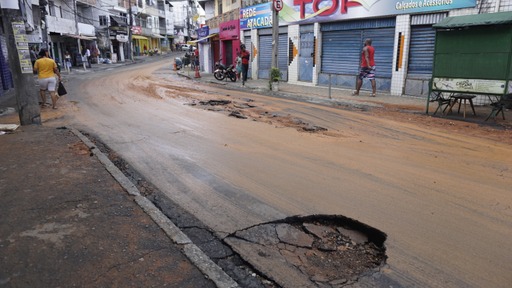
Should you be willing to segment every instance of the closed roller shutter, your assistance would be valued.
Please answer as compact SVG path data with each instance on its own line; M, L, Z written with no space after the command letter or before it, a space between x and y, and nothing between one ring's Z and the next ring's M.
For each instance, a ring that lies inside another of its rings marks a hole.
M392 74L393 64L394 44L395 28L383 28L379 29L372 29L364 30L362 36L361 43L363 43L364 39L372 38L372 45L375 49L375 57L376 73L377 77L391 78Z
M254 60L254 56L253 54L254 52L252 47L251 36L249 35L244 37L244 43L246 47L246 48L251 54L251 62L253 58ZM249 63L248 76L248 78L251 78L252 72L252 67L251 63Z
M435 31L431 25L426 26L411 26L411 33L409 54L408 67L408 74L423 75L431 75L433 66L433 61L435 41Z
M392 71L394 36L394 28L379 28L374 29L335 31L324 32L322 44L322 73L345 74L355 75L359 72L361 53L364 40L368 38L372 39L372 45L375 49L375 61L377 69L377 77L391 77Z
M359 66L361 46L361 30L349 30L347 31L336 31L324 32L322 38L322 52L321 65L323 73L344 74L353 74L357 72Z
M278 67L280 70L282 74L282 80L287 81L288 77L288 46L288 38L287 34L279 34L278 61Z
M259 62L258 79L269 79L269 71L271 67L272 57L272 35L260 35L259 42ZM282 80L287 80L288 72L288 38L287 34L279 34L278 60L278 65L280 70L282 74Z
M272 47L272 35L261 35L259 38L259 45L258 60L259 58L258 67L258 79L267 79L269 78L268 74L271 67Z

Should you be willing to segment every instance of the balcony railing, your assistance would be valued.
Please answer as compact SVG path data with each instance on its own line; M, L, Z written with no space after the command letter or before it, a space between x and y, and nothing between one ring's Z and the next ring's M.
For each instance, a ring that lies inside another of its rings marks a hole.
M150 6L146 6L144 14L152 15L153 16L158 16L159 14L159 10L154 7Z
M63 34L71 34L76 35L77 33L75 24L75 20L66 19L47 15L47 19L48 31L51 32ZM79 22L78 25L78 34L85 35L95 35L95 29L93 25L88 24Z
M77 3L81 3L86 4L92 6L96 6L97 0L77 0Z

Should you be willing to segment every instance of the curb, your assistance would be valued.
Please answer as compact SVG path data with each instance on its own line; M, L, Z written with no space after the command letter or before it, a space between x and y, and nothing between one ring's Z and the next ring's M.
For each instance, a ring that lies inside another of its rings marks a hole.
M204 274L215 283L218 288L235 288L240 286L228 275L197 246L170 220L150 201L146 197L142 196L136 186L109 160L107 156L102 153L89 139L80 132L74 128L70 128L71 132L79 138L99 160L118 183L126 190L129 195L134 196L134 200L143 210L165 233L174 243L183 246L182 251L193 264Z

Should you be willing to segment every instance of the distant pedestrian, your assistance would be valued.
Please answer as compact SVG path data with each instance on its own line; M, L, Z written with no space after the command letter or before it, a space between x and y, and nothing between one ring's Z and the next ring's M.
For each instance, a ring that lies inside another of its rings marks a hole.
M196 46L196 49L194 51L194 59L195 57L194 61L195 61L194 63L195 67L199 67L199 50Z
M89 49L90 48L85 48L85 54L84 52L86 59L87 63L87 67L90 68L91 68L91 53Z
M50 94L52 101L52 105L53 109L57 109L56 105L58 98L56 91L57 81L54 75L57 75L60 82L61 78L56 62L53 59L49 58L48 51L47 49L41 49L39 53L39 59L35 61L34 68L34 73L38 73L38 83L40 87L40 96L42 101L41 105L43 108L46 104L46 91L48 90Z
M248 66L249 68L250 53L246 50L246 46L243 44L241 44L240 47L241 50L240 55L242 59L242 85L245 85L245 83L247 80Z
M372 92L371 97L376 97L375 67L375 63L374 59L375 49L372 45L372 39L365 39L364 46L361 53L361 67L359 75L357 79L356 85L356 89L353 93L353 95L359 95L360 90L362 85L363 78L369 79L371 83L372 87Z
M70 72L71 72L72 63L71 62L71 56L69 52L70 51L66 51L64 56L65 58L65 66L67 71Z
M38 57L37 58L36 48L34 45L32 48L31 46L30 53L30 57L32 65L33 67L35 63L35 61L36 61Z

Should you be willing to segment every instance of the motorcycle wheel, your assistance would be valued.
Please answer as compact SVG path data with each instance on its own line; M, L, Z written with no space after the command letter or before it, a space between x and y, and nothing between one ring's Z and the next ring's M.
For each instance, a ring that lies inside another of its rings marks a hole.
M232 82L236 82L237 78L235 73L229 73L228 78L229 76L229 78Z
M215 78L220 81L224 80L225 76L225 74L221 72L215 72L214 75Z

